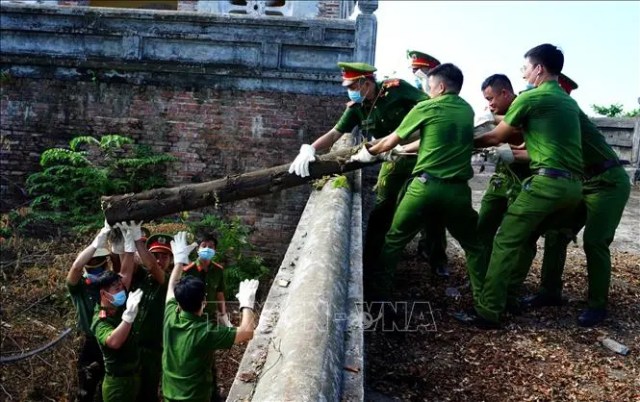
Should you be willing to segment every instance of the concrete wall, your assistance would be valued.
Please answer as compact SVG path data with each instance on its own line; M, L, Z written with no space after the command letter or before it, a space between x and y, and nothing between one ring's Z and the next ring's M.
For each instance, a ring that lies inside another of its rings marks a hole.
M362 213L361 170L350 174L349 187L335 187L333 180L327 182L322 190L312 192L262 309L254 337L247 347L227 401L314 401L363 400L363 338L361 313L358 308L362 301ZM352 136L345 136L334 148L353 145Z
M331 128L344 109L346 98L336 63L372 51L373 47L357 49L358 22L334 19L258 18L185 12L96 9L82 7L34 6L1 3L0 40L2 77L0 89L2 210L28 202L23 193L25 177L37 170L40 153L47 148L66 145L74 135L126 134L157 151L169 152L180 159L169 172L171 185L218 178L230 173L239 173L291 162L302 143L308 143ZM238 216L257 229L253 239L267 257L281 259L310 191L306 186L276 194L221 207L220 213Z

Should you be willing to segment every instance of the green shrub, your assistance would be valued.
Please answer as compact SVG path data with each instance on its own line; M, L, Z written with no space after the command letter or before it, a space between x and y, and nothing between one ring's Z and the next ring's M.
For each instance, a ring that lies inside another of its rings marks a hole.
M185 222L190 232L194 234L197 242L205 233L212 233L216 235L218 243L214 260L224 266L224 274L226 289L225 297L229 300L234 300L241 281L247 279L264 279L269 272L268 268L264 265L261 257L253 255L254 251L253 245L249 243L248 238L251 232L250 228L242 223L238 218L228 221L213 215L205 215L199 221ZM188 214L183 214L183 217L188 217Z
M35 235L42 230L71 226L72 232L81 232L94 229L102 225L103 217L100 202L100 196L142 191L166 185L165 171L168 164L176 159L170 155L154 153L149 147L135 144L130 138L118 135L104 135L99 140L90 136L79 136L72 139L69 144L69 148L52 148L43 152L40 159L40 164L43 170L30 175L27 180L27 190L33 198L30 213L25 216L21 216L17 226L28 234Z

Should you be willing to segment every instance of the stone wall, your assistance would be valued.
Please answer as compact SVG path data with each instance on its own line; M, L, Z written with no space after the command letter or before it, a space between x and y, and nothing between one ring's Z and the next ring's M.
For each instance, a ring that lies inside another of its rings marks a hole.
M2 211L27 202L23 190L26 177L38 169L39 155L47 148L66 145L76 135L120 134L129 136L157 151L169 152L180 159L169 172L171 185L214 179L224 176L289 163L296 155L301 143L308 143L331 128L342 112L346 99L335 62L354 59L356 52L356 22L333 19L256 18L180 12L102 9L70 7L3 4L1 17L2 81L0 94L2 195ZM222 206L218 212L228 216L237 216L256 229L253 239L267 257L281 258L309 194L309 188L304 186L273 195Z

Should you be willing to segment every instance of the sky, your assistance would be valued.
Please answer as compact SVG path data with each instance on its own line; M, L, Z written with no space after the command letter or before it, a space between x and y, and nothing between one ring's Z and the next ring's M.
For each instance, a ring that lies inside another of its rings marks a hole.
M479 112L486 106L480 87L483 80L494 73L503 73L509 77L516 92L525 88L525 83L520 72L525 52L538 44L551 43L561 48L565 57L563 72L579 84L579 88L571 93L586 114L595 115L590 105L595 104L607 106L616 103L623 104L625 112L639 107L640 87L640 1L566 1L397 1L381 0L376 14L378 23L375 63L378 77L398 77L414 82L406 56L407 49L418 50L432 55L444 63L450 62L459 66L465 76L461 95Z

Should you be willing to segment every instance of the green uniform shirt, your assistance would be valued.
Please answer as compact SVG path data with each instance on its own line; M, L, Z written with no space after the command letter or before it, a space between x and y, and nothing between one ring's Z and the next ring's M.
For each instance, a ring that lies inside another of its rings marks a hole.
M162 380L162 391L165 398L173 400L208 401L210 396L213 381L211 368L214 362L214 349L228 349L233 346L237 329L214 325L208 322L204 316L199 316L179 310L178 302L173 298L166 303L163 330L163 336L164 346L162 358L163 375Z
M351 132L358 125L369 141L372 137L381 138L393 132L411 109L419 102L429 99L428 95L403 80L397 79L392 79L376 83L377 98L373 101L366 101L362 103L349 102L345 111L334 128L341 133Z
M473 125L474 113L472 107L458 95L446 94L436 98L421 102L407 115L396 130L396 134L401 138L406 138L417 129L420 129L420 145L417 162L414 169L414 173L425 172L437 178L445 179L468 180L473 176L471 161L473 146L474 124Z
M531 159L530 169L553 168L568 171L581 176L583 169L579 113L580 109L577 104L559 85L556 81L548 81L533 89L521 93L510 106L504 118L504 122L514 127L523 127L527 151Z
M138 341L139 345L145 347L159 351L162 349L162 335L161 324L163 320L165 301L169 278L169 274L165 273L165 281L163 285L159 284L148 271L141 268L134 275L132 282L132 290L143 289L143 295L139 307L139 311L133 324L133 331Z
M580 126L582 138L582 148L584 164L585 167L593 165L601 164L607 160L618 160L617 154L613 150L604 137L598 128L584 112L580 111Z
M97 340L103 355L106 374L117 377L131 376L137 374L139 369L139 361L138 346L135 337L131 331L122 346L118 349L111 349L106 344L107 339L122 321L122 314L124 311L124 307L118 308L114 315L102 318L100 306L96 305L95 311L91 328Z
M77 327L86 334L93 336L91 325L95 306L98 299L98 292L92 295L88 286L84 283L84 278L80 278L77 284L74 285L67 283L67 287L73 304L76 309L77 315Z
M224 271L221 266L212 261L206 271L203 269L199 268L199 260L198 260L184 267L183 275L188 276L194 276L200 278L205 284L207 296L206 297L207 304L204 311L208 315L210 320L216 320L217 315L216 294L219 292L225 293Z

